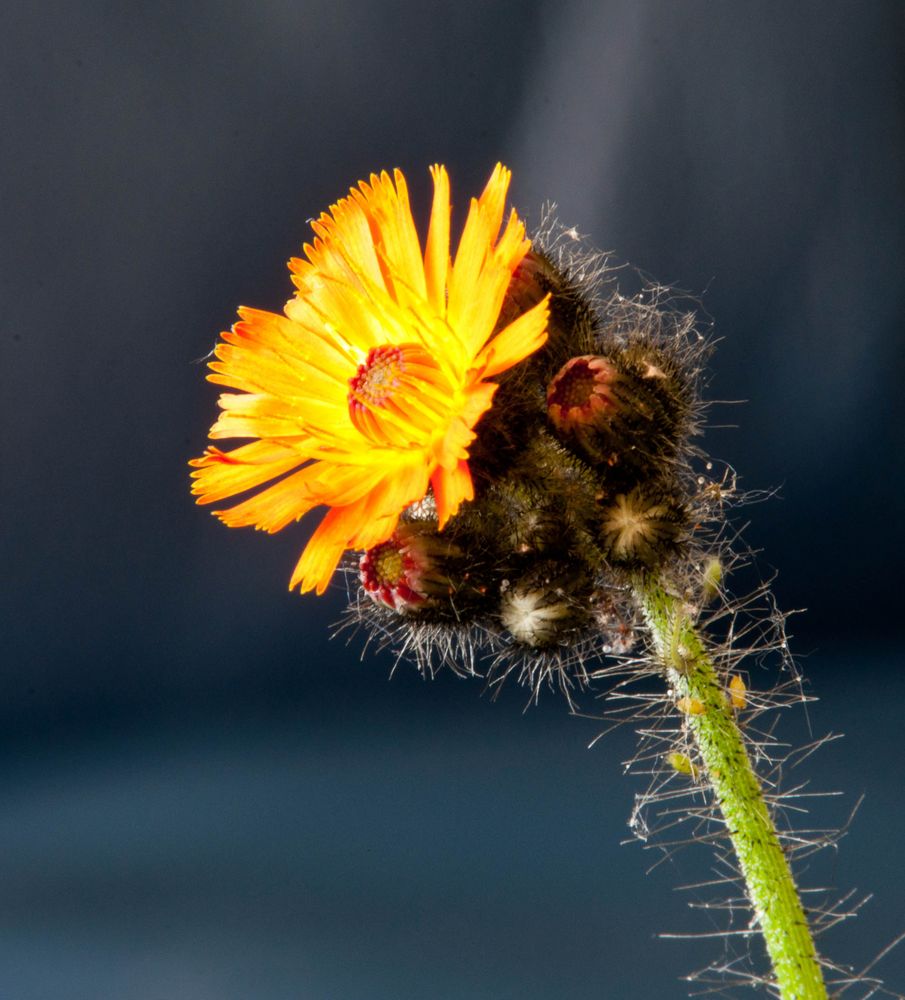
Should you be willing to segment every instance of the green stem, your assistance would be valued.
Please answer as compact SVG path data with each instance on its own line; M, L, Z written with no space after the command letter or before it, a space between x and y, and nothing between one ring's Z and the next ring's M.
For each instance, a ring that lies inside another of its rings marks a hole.
M684 710L708 779L736 853L746 890L766 945L782 1000L826 1000L827 993L807 919L785 854L724 685L681 600L669 594L657 577L636 579L635 588L658 655L680 708Z

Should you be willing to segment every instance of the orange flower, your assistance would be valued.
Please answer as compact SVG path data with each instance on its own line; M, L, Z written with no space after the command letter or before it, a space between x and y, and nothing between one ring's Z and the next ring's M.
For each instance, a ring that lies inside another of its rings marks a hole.
M297 291L281 315L240 307L240 322L222 336L208 379L241 391L220 395L221 414L209 433L212 439L253 438L228 453L212 446L191 463L198 504L216 502L270 482L270 486L228 509L214 512L224 523L275 532L321 504L329 508L300 557L289 586L323 593L345 549L368 549L390 538L404 509L433 490L440 527L474 494L467 459L476 423L490 406L497 385L489 380L536 351L546 340L547 300L496 330L509 279L531 245L514 210L501 230L510 172L498 164L480 198L472 201L454 261L449 258L450 203L448 175L442 165L431 168L434 196L426 247L422 254L402 173L373 175L314 222L315 241L303 249L306 258L289 261Z

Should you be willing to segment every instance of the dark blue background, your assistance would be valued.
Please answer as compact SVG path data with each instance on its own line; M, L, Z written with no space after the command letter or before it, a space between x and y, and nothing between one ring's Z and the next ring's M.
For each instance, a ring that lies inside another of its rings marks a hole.
M424 211L429 162L446 163L460 209L500 158L514 170L512 201L535 221L546 198L558 201L560 218L647 272L699 295L722 340L713 363L712 398L750 402L714 408L707 446L739 469L746 489L779 489L780 497L741 513L784 607L809 609L793 621L804 670L822 701L809 709L813 733L849 733L799 769L817 788L845 790L847 799L820 806L839 824L863 790L868 796L841 850L805 878L878 894L864 914L825 942L833 958L862 965L905 927L902 628L903 484L904 7L888 3L521 2L8 4L0 43L2 326L0 345L3 674L0 692L0 997L21 998L562 998L683 996L677 977L720 953L721 942L655 941L655 932L711 929L672 888L707 873L707 856L683 855L644 877L652 857L619 844L637 785L621 775L635 738L626 728L585 749L602 724L569 718L554 697L523 715L524 693L510 690L496 703L451 676L424 685L404 663L388 683L391 660L327 638L344 595L302 599L284 589L308 526L270 537L225 529L190 502L185 461L203 449L216 395L198 364L241 303L278 310L290 291L284 263L308 234L307 222L370 170L402 166ZM877 971L905 990L905 954L895 952ZM801 711L788 721L793 743L811 739Z

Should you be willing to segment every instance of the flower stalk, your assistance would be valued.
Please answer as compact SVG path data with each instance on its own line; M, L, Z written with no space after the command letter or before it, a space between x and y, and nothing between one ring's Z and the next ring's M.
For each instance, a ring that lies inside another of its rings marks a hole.
M669 593L662 580L655 573L636 576L633 586L656 651L679 709L684 711L703 766L703 780L709 783L731 839L754 915L762 933L782 1000L827 1000L826 988L807 918L772 816L750 758L733 706L705 645L682 601Z

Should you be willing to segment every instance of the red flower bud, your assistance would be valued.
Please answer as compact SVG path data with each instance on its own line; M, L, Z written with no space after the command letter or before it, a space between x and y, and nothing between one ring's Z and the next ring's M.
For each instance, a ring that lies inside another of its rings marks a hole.
M615 368L606 358L592 355L571 358L560 370L551 382L547 391L547 405L548 417L558 432L569 433L591 425L607 423L610 415L616 412L620 404L613 391L613 386L619 376Z

